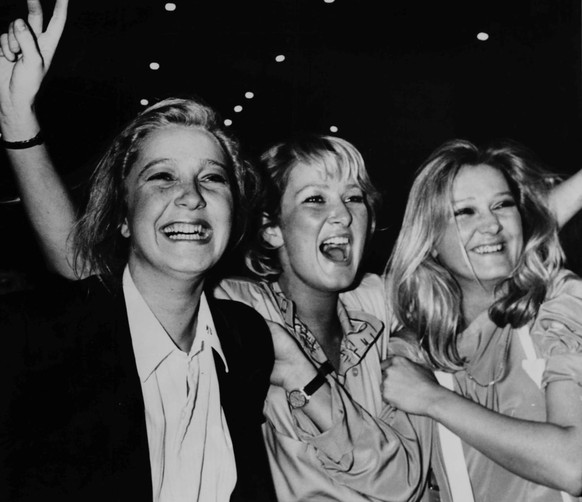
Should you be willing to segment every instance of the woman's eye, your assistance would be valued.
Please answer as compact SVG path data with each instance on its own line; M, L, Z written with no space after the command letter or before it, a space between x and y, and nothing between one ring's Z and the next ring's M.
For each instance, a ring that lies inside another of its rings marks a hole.
M454 210L454 216L457 217L461 216L470 215L474 214L474 210L472 208L466 207L462 207L464 208L458 208Z
M174 179L172 174L167 172L156 172L147 177L147 181L173 181L173 178Z
M320 195L314 195L306 198L304 202L307 203L322 203L324 202L324 198Z
M354 194L356 195L352 195L347 198L347 202L356 203L364 203L365 201L365 196L360 194Z
M508 199L501 201L493 207L496 209L500 209L517 207L516 206L516 202L512 199Z
M218 173L211 173L213 174L208 174L203 177L202 180L204 182L214 183L227 184L228 180L226 176L222 174Z

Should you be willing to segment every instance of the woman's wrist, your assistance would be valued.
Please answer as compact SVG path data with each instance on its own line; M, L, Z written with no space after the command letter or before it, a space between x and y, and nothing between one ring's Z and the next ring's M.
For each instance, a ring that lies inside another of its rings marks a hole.
M0 114L0 132L4 141L11 142L20 142L29 140L38 135L41 129L37 118L33 108L31 108L23 112L21 111L18 113L4 113Z
M9 141L5 140L3 136L0 136L0 145L7 149L14 150L21 150L31 148L40 145L44 143L44 138L40 130L36 135L29 138L30 139L15 141Z
M294 389L301 388L308 384L312 379L318 375L316 368L309 362L302 367L296 367L293 372L289 373L285 379L282 386L288 392Z
M454 407L455 406L455 402L460 396L453 391L439 385L434 390L426 401L426 411L425 415L430 418L439 422L441 422Z

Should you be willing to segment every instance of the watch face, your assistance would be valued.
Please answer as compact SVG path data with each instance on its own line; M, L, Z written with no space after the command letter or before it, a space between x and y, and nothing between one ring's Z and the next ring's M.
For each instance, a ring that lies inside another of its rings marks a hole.
M296 390L292 390L288 395L288 399L289 405L293 408L300 408L306 405L308 401L307 397L303 391L298 389Z

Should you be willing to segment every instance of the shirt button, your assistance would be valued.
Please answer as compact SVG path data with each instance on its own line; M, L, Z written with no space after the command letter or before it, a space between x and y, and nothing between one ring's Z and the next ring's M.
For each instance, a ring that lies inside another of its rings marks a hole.
M359 375L359 371L358 368L354 368L352 371L353 376L357 377Z

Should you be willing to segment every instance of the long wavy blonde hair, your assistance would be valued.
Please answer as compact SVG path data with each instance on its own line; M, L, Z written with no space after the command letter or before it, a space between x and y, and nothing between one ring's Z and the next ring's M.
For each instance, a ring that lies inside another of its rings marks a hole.
M400 324L418 334L421 349L436 368L452 371L461 369L464 363L457 350L457 336L466 326L462 313L462 291L452 273L440 263L433 253L452 211L452 191L455 178L462 167L486 164L502 172L515 198L522 221L524 245L522 253L513 272L496 286L497 298L489 309L490 318L499 326L510 325L515 328L525 325L536 316L540 305L544 301L548 285L563 264L564 256L557 234L557 224L547 205L547 192L557 177L544 169L530 150L513 141L500 141L481 148L466 140L451 140L434 151L418 170L409 195L401 230L387 266L386 283L389 305Z

